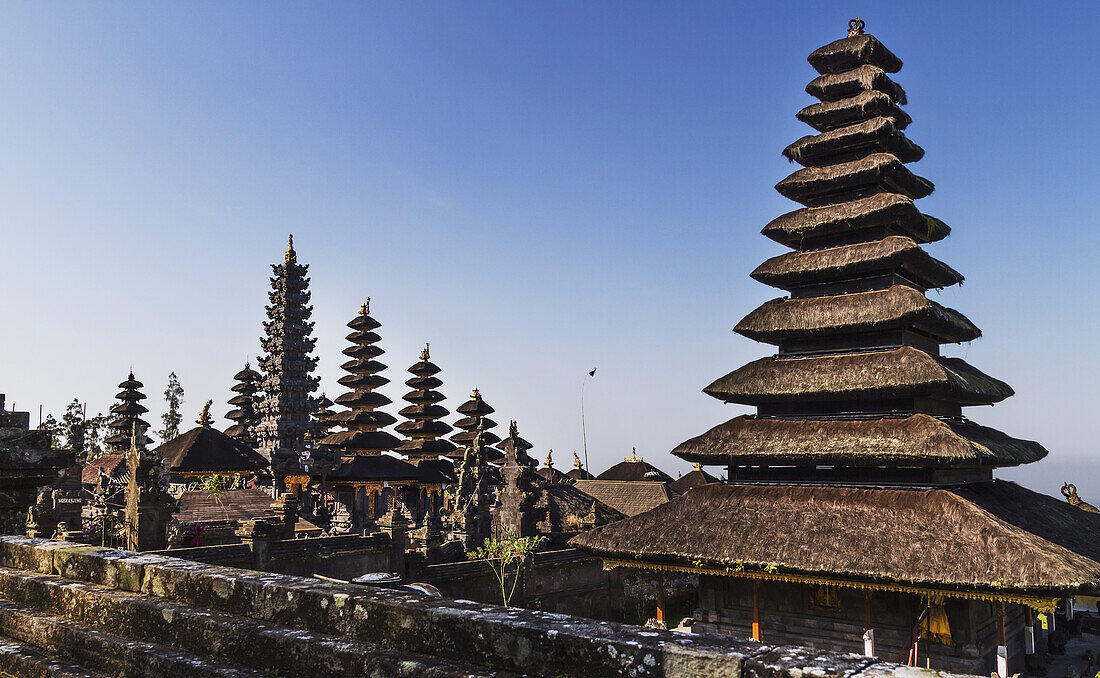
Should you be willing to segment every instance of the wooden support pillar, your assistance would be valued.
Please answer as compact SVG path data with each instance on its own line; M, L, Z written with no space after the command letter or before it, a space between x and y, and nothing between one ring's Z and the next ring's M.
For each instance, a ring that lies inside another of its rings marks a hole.
M760 615L759 604L759 588L760 584L759 580L753 580L753 590L752 607L753 611L752 632L752 639L756 641L761 641Z
M997 674L1002 678L1007 678L1008 674L1007 665L1007 656L1004 603L999 601L995 605L998 644L997 651Z
M662 570L658 575L657 604L657 608L656 617L657 621L663 622L666 620L665 609L665 575Z
M863 636L865 656L870 657L876 656L875 647L874 631L872 621L871 602L871 591L865 592L864 619L864 632Z
M1034 617L1033 611L1029 606L1024 606L1025 621L1024 638L1025 654L1030 655L1035 653Z

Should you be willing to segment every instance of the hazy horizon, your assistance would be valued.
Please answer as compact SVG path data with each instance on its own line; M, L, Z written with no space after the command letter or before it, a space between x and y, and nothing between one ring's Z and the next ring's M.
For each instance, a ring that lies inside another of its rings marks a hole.
M451 413L478 386L502 425L515 418L541 464L549 447L562 471L582 449L579 392L586 372L599 368L584 389L589 460L595 473L629 456L632 450L673 475L692 466L668 454L675 445L749 409L724 405L700 392L712 380L775 349L731 333L738 319L781 292L753 282L747 274L783 248L758 233L768 221L797 207L771 188L793 170L779 150L812 131L793 116L812 100L802 89L815 75L805 55L842 35L854 15L906 63L895 79L908 91L909 135L928 154L911 168L938 188L917 206L952 226L952 236L925 249L967 276L966 283L928 296L965 314L985 332L981 340L943 349L1015 387L1016 395L997 406L964 409L972 420L1045 445L1051 454L1039 463L996 474L1057 497L1062 481L1075 482L1083 499L1100 504L1100 476L1090 422L1100 358L1078 346L1096 331L1097 260L1095 126L1081 120L1094 102L1092 40L1100 14L1093 3L999 4L996 12L941 1L900 8L859 1L842 8L805 2L739 7L722 3L484 4L391 6L202 3L134 8L29 3L0 6L7 39L0 42L3 134L0 275L7 312L0 389L19 409L59 414L74 396L105 413L130 368L144 385L152 430L159 429L167 375L175 370L186 392L181 430L187 430L208 398L222 428L235 372L258 355L271 263L280 262L291 232L300 262L309 264L321 389L336 398L348 322L367 296L380 328L392 415L404 404L406 371L429 340Z

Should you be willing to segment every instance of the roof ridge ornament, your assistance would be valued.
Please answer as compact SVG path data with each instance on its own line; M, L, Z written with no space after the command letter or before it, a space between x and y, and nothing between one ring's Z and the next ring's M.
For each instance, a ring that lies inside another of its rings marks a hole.
M359 313L360 316L365 316L369 314L370 310L370 297L367 297L365 301L361 306Z
M865 23L861 18L857 17L858 18L852 19L848 22L848 31L847 36L849 38L864 34Z
M428 361L430 358L430 343L426 341L424 349L420 352L420 361Z
M637 462L644 461L644 457L641 459L637 458L636 453L636 447L632 447L632 455L628 458L624 456L624 461Z
M546 468L552 468L552 447L548 452L545 462Z
M574 459L574 468L577 469L582 469L582 464L580 459L576 452L573 453Z
M296 262L296 253L294 249L293 240L293 235L289 233L288 238L288 247L284 256L284 263L288 263L287 264Z
M211 428L213 424L213 421L210 414L210 408L212 404L212 400L208 400L204 405L202 409L199 418L195 421L201 428Z

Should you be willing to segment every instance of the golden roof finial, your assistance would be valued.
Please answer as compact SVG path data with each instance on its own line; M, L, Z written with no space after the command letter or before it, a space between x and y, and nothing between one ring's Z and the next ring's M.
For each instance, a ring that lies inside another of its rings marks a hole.
M370 297L367 297L365 301L361 306L359 311L359 315L364 316L368 315L370 311Z
M296 261L296 253L294 249L293 242L293 236L291 233L288 237L288 247L284 256L284 263L290 263Z
M632 453L630 458L624 457L624 461L636 462L641 461L636 456L636 448L632 446Z
M860 35L864 34L865 22L860 18L858 17L849 21L847 37L851 38Z
M509 437L513 438L518 436L518 428L516 420L510 420L509 427Z
M481 400L481 396L478 388L476 386L472 392L470 397L472 400L479 401Z
M702 472L701 465L698 461L693 466L693 470L696 471Z
M546 467L548 468L552 468L552 449L549 449L548 452L545 462Z
M576 469L580 469L582 468L582 464L580 459L576 452L573 453L574 459L574 468Z
M212 404L212 400L208 400L203 407L199 417L196 421L197 424L203 428L211 428L213 424L213 421L210 415L210 408Z
M428 361L430 357L430 343L426 342L424 349L420 352L420 361Z

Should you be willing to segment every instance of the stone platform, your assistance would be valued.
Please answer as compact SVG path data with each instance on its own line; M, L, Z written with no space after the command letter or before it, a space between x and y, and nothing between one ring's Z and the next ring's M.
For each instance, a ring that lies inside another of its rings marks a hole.
M836 655L713 636L693 636L553 614L322 582L318 580L209 565L168 557L18 537L0 537L0 676L155 676L159 678L221 676L575 676L812 678L945 678L950 674L879 663L857 655Z

